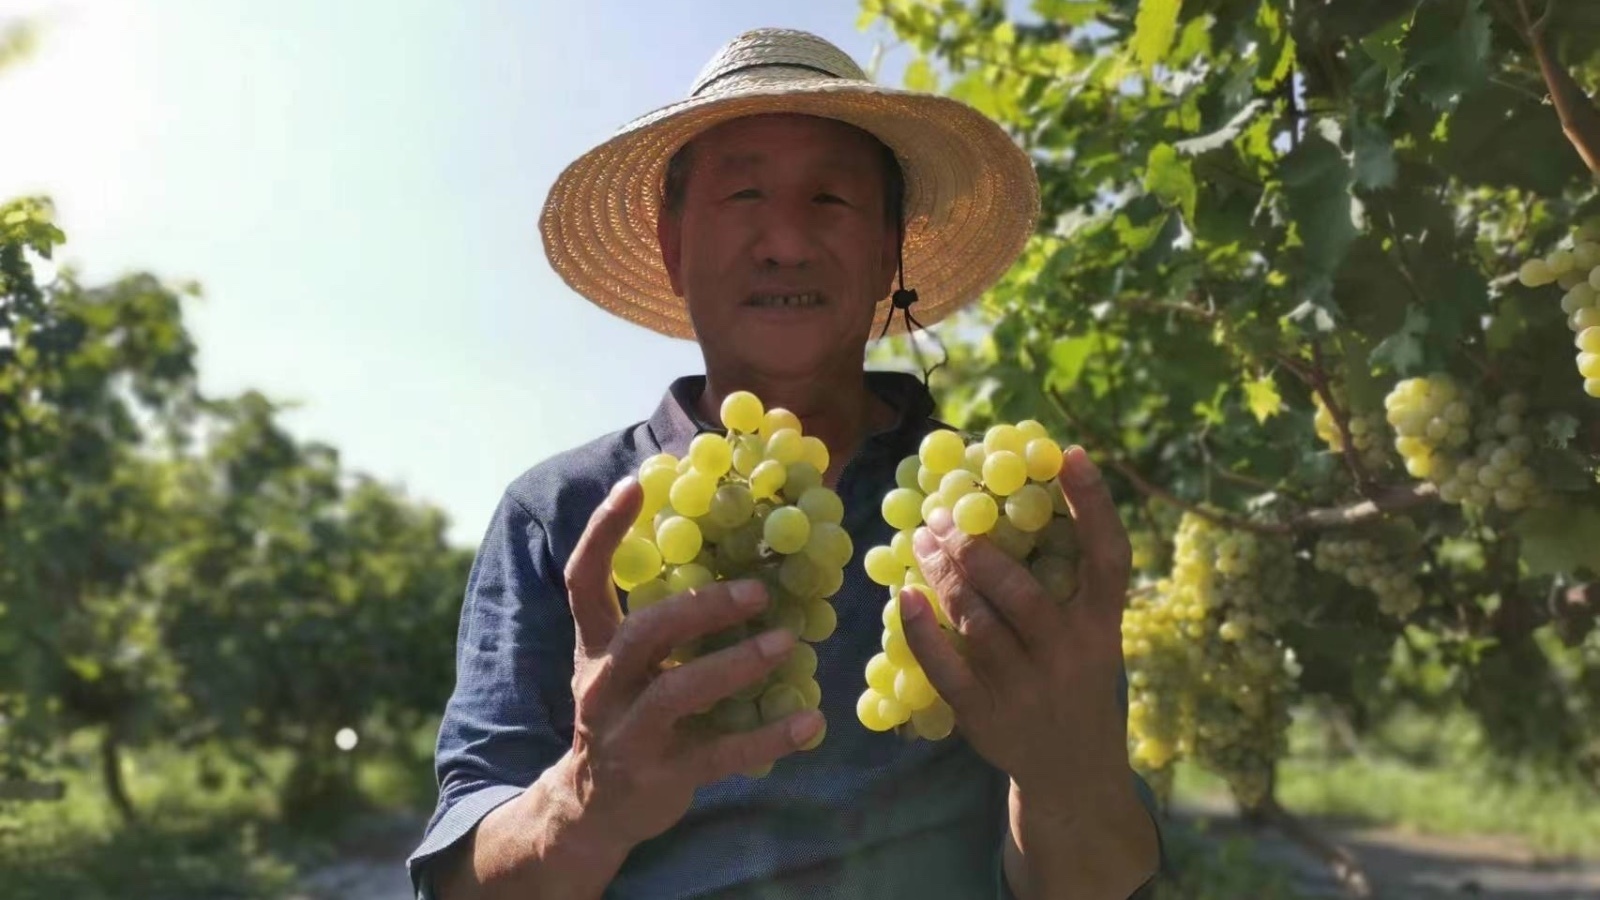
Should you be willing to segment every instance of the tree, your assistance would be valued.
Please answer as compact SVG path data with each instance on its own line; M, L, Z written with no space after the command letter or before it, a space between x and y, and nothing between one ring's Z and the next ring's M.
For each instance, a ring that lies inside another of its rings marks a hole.
M1427 0L1303 3L1286 0L1037 0L1017 19L991 0L865 0L862 23L883 22L913 53L906 86L947 91L1001 121L1036 161L1045 214L1022 259L974 313L941 328L949 358L932 380L948 418L968 428L1032 417L1087 447L1116 475L1145 575L1131 598L1124 641L1133 685L1132 754L1158 785L1177 758L1192 757L1227 776L1241 802L1258 814L1282 817L1270 788L1292 702L1321 697L1362 728L1401 708L1466 704L1505 760L1536 760L1545 772L1600 778L1600 642L1594 630L1600 572L1600 368L1600 356L1572 356L1574 334L1600 323L1586 276L1600 261L1593 166L1600 128L1588 94L1600 85L1600 11L1591 4Z

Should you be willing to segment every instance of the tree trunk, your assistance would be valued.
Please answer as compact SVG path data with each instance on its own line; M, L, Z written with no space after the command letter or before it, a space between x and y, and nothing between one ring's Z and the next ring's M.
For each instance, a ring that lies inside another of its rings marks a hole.
M122 775L120 748L120 741L113 726L108 726L102 737L100 749L102 772L106 793L125 824L132 825L138 823L138 817L127 791Z

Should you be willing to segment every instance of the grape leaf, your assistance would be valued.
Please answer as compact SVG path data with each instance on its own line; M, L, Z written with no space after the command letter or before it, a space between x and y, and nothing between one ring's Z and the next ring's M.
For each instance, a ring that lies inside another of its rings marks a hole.
M1404 53L1403 42L1412 22L1412 13L1409 12L1392 20L1388 23L1360 40L1360 45L1367 54L1382 67L1392 80L1401 73L1404 63Z
M1521 558L1532 576L1563 573L1573 573L1583 567L1600 573L1600 509L1559 506L1528 511L1517 519L1511 529L1521 537Z
M1088 358L1093 351L1094 339L1090 336L1085 335L1058 339L1052 344L1049 352L1051 368L1048 377L1049 386L1056 390L1066 390L1071 388L1078 382Z
M1384 130L1375 126L1363 125L1356 128L1353 135L1354 143L1354 177L1357 184L1368 189L1379 189L1388 187L1394 183L1397 175L1397 166L1394 156L1392 140Z
M1313 272L1326 274L1337 270L1357 233L1358 208L1350 191L1352 176L1350 165L1338 146L1316 131L1310 131L1296 148L1283 159L1279 169L1291 210Z
M1259 423L1263 423L1282 411L1283 403L1273 378L1269 374L1262 377L1245 382L1243 387L1248 407Z
M1196 156L1224 147L1238 137L1243 131L1245 127L1266 105L1265 100L1258 98L1248 103L1223 127L1208 134L1178 142L1173 146L1181 155Z
M1085 24L1108 9L1108 4L1102 0L1033 0L1032 8L1035 13L1045 20L1071 26L1077 26Z
M1462 96L1486 83L1489 75L1487 60L1490 44L1490 18L1482 8L1482 0L1437 0L1427 6L1425 14L1418 14L1405 43L1406 58L1413 84L1427 102L1439 109L1453 108Z
M1133 55L1147 73L1154 65L1164 59L1171 48L1177 34L1177 25L1181 0L1140 0L1132 43Z
M1193 222L1198 191L1189 162L1180 158L1178 152L1173 146L1164 143L1154 146L1150 152L1144 184L1145 189L1169 206L1176 204L1182 208L1186 221Z
M1417 370L1424 361L1422 338L1428 332L1429 318L1422 310L1412 307L1407 310L1407 317L1400 330L1389 336L1374 349L1370 359L1374 365L1386 365L1400 375L1407 375Z

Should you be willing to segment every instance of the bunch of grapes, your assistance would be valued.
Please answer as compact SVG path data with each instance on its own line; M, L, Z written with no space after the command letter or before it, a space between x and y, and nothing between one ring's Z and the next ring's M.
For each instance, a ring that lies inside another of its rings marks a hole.
M1413 527L1405 536L1387 534L1380 540L1369 537L1337 538L1325 535L1318 541L1312 559L1316 568L1339 576L1355 587L1370 589L1378 597L1380 612L1403 620L1421 606L1424 596L1415 576L1420 563L1416 533Z
M1384 467L1388 459L1384 442L1383 415L1375 410L1361 413L1350 410L1347 404L1348 426L1352 441L1363 465L1368 471L1375 471ZM1313 400L1315 408L1314 427L1317 435L1335 453L1345 453L1343 437L1330 410L1324 403L1320 393L1313 393ZM1344 402L1336 396L1336 402Z
M903 458L897 470L897 486L882 499L882 517L898 531L889 545L870 548L863 559L868 577L890 590L883 617L882 651L868 661L865 672L867 686L857 703L858 719L871 730L886 731L908 725L918 737L936 741L949 735L954 725L954 714L929 681L907 643L900 614L899 593L904 586L915 586L929 601L941 626L959 647L953 627L919 565L912 548L912 534L937 507L949 509L956 528L967 535L984 536L1007 555L1028 566L1050 597L1063 604L1076 592L1079 546L1069 507L1055 480L1063 461L1061 448L1037 421L996 425L970 444L956 431L940 430L927 434L916 455Z
M817 656L810 644L830 637L837 619L829 599L842 587L844 570L855 550L844 526L842 500L822 482L829 463L826 446L815 436L804 436L797 416L779 407L766 411L756 395L740 391L726 397L720 415L728 434L705 432L694 438L683 460L663 452L644 461L638 473L645 499L640 514L612 558L612 580L627 593L628 609L633 614L673 595L717 581L758 578L770 596L767 609L750 621L674 649L671 659L679 664L729 646L772 627L786 627L800 638L788 659L766 679L724 699L702 715L699 723L721 732L743 732L820 704L821 690L815 679ZM821 743L821 731L807 749Z
M1576 335L1576 366L1584 382L1584 390L1590 397L1600 397L1600 219L1578 228L1571 239L1545 257L1530 259L1521 266L1518 275L1522 285L1535 288L1557 283L1565 292L1560 306L1568 317L1568 325Z
M1287 614L1293 575L1292 549L1286 540L1222 528L1193 513L1184 515L1175 539L1171 575L1132 595L1123 623L1123 651L1129 674L1129 737L1132 760L1157 786L1170 782L1172 763L1188 756L1225 778L1241 802L1251 806L1265 796L1274 762L1286 752L1289 705L1299 671L1292 652L1275 637L1277 629Z
M1474 418L1473 399L1447 374L1437 374L1400 381L1386 397L1387 419L1397 433L1395 444L1412 476L1434 482L1446 502L1478 508L1498 507L1509 512L1540 504L1548 499L1528 461L1535 447L1524 420L1529 405L1525 396L1516 392L1503 396L1493 406L1485 406L1476 429L1472 425ZM1467 444L1473 437L1477 442L1468 453Z

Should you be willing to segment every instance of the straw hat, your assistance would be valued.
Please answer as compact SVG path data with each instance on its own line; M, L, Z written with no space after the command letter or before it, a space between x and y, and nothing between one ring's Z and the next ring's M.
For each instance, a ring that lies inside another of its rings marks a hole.
M755 114L794 113L839 119L873 134L896 153L906 178L904 263L906 284L918 293L914 314L921 324L932 324L981 296L1015 261L1036 224L1040 205L1037 178L1029 158L998 125L973 108L949 98L877 86L845 52L813 34L776 28L746 32L725 45L698 75L687 98L638 118L567 167L551 189L540 222L546 254L555 270L574 290L608 311L667 336L694 338L686 304L673 293L660 253L655 227L668 160L697 133L727 120ZM893 310L889 296L880 300L874 334ZM903 331L903 315L891 325L890 334Z

